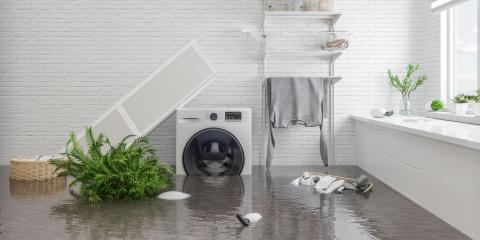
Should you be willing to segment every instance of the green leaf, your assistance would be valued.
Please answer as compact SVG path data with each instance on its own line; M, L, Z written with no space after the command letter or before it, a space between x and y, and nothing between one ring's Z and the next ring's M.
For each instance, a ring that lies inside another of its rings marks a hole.
M390 82L389 80L390 85L399 91L402 95L403 96L408 96L420 86L424 84L427 79L426 75L423 75L419 76L414 80L413 81L413 76L418 69L420 68L419 64L414 65L410 63L407 67L407 71L405 76L402 81L397 75L393 74L391 70L388 70L387 72Z

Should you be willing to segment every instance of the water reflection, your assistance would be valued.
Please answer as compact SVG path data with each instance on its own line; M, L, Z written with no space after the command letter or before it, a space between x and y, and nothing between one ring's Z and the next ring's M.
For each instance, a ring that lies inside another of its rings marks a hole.
M177 188L187 193L192 194L190 198L178 204L178 212L179 223L177 227L181 236L188 238L203 239L229 239L236 238L241 239L250 236L250 232L242 227L235 218L236 213L252 212L251 202L252 198L251 189L251 177L229 176L214 176L210 177L192 176L188 177L177 177Z
M97 204L92 204L84 199L72 199L61 204L53 206L50 211L52 217L65 220L65 229L69 234L71 239L108 239L106 238L136 239L148 237L147 230L169 223L163 222L169 217L176 217L168 215L173 213L165 210L166 205L158 200L154 199L143 201L114 201ZM163 232L169 229L162 229Z
M229 177L187 177L183 180L182 189L183 191L192 195L185 203L186 207L192 211L192 213L199 217L207 218L225 214L227 212L239 211L242 205L245 201L245 186L242 177L237 176Z
M371 228L366 217L357 211L351 210L356 208L356 199L363 199L368 198L368 195L359 195L353 192L342 194L319 194L308 188L296 187L289 184L293 178L291 173L284 174L287 176L277 176L273 177L267 172L265 175L265 185L259 184L259 186L264 186L264 189L257 189L253 192L265 192L265 195L254 195L262 197L265 204L263 208L268 210L265 214L267 218L265 224L269 225L261 229L261 236L270 239L295 239L310 238L315 235L320 239L350 239L352 235L357 239L376 239L374 235L376 231Z
M66 191L67 181L67 177L59 177L54 179L48 180L15 180L11 179L9 180L10 194L12 196L21 197L44 196L53 195L62 192Z
M370 239L469 239L458 231L378 181L373 179L375 186L374 192L369 197L351 192L343 194L321 195L307 189L290 185L290 181L304 171L313 169L309 167L284 167L275 169L271 177L261 168L254 169L254 174L250 177L177 177L175 190L187 192L193 196L189 199L178 201L169 201L158 199L153 199L142 201L108 201L94 206L82 198L75 198L66 192L46 196L18 197L23 195L8 184L0 185L0 239L161 239L353 239L357 240ZM264 218L253 227L243 228L235 218L235 213L260 212ZM356 167L331 167L329 172L336 175L355 176L365 173ZM8 169L0 168L0 182L8 183ZM318 168L314 170L321 171L325 169Z

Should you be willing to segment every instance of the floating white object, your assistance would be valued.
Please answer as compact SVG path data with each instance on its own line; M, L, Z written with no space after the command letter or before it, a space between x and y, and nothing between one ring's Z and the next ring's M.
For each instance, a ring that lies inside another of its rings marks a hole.
M322 177L319 182L315 185L315 189L320 192L322 192L326 190L336 179L335 177L329 176L328 175L323 177Z
M299 177L295 179L290 183L295 186L300 186L300 181L302 178L303 177Z
M191 195L186 193L175 191L167 191L169 192L165 192L159 195L158 198L166 200L182 200L190 197Z
M318 176L314 176L310 177L304 177L300 179L299 184L299 185L303 186L312 187L320 180L320 177Z
M329 194L340 189L343 185L345 181L343 180L336 180L338 181L334 181L325 191L326 194Z
M198 94L210 81L216 73L212 65L208 62L203 54L199 51L196 43L193 41L183 48L132 90L91 125L96 134L101 132L108 136L114 145L124 137L131 134L141 136L148 134L153 129L176 110L176 108L181 107ZM85 134L78 134L78 138L83 145Z
M249 220L250 222L250 224L254 224L258 222L262 217L262 215L258 213L249 213L243 216L243 217Z

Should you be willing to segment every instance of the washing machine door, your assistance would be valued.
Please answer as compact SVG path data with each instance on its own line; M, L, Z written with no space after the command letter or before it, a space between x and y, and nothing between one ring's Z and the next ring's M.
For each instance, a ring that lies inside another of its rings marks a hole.
M184 148L183 157L183 165L187 175L240 175L243 167L245 158L243 149L240 142L238 140L233 134L223 129L217 128L207 128L198 132L191 137Z

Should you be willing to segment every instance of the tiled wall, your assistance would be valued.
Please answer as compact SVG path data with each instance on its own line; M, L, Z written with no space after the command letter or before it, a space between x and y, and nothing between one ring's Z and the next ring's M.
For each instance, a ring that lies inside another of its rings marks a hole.
M244 106L252 108L254 115L254 164L261 164L262 146L261 99L261 59L258 45L242 32L242 28L261 29L264 2L255 0L184 0L180 1L168 0L157 1L147 0L122 1L108 0L63 1L43 0L21 1L7 0L0 2L0 164L5 165L10 158L57 151L65 142L70 131L78 131L98 117L192 38L196 38L204 51L219 71L211 85L187 106ZM353 126L347 115L354 112L365 112L374 107L394 107L398 99L388 85L385 72L389 67L396 71L403 70L407 63L424 61L429 73L436 74L435 63L427 54L435 55L435 51L426 51L435 36L435 22L427 19L429 1L405 0L371 0L365 1L337 0L337 8L343 15L337 26L337 30L346 30L354 33L350 37L350 50L336 62L336 72L345 78L336 87L336 125L337 139L336 152L337 164L355 164ZM279 144L273 164L304 164L319 163L318 148L318 130L294 127L288 130L278 131ZM167 162L175 163L175 116L173 115L151 133L151 137L160 150L160 157ZM289 73L322 74L317 70L321 63L297 62L284 63L267 61L267 73ZM421 90L427 96L439 86L433 83ZM421 99L416 106L421 106Z

